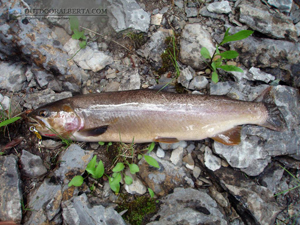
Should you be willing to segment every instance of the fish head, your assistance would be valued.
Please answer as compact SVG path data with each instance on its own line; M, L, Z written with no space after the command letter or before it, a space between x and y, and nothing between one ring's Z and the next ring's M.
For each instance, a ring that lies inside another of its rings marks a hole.
M82 121L80 117L76 113L70 105L70 104L62 102L54 102L56 103L51 103L41 107L31 112L28 116L30 125L36 128L37 131L42 135L47 137L60 138L70 139L72 137L73 133L82 128Z

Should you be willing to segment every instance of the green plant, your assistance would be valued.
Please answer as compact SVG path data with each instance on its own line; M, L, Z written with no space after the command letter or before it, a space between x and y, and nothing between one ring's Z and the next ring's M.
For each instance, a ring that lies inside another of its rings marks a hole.
M135 49L137 49L143 45L144 43L144 35L143 33L127 32L124 36L125 38L129 38L133 45Z
M236 41L244 39L250 36L253 32L254 31L248 30L243 30L236 33L232 35L229 35L229 32L230 28L228 28L225 33L223 40L219 43L217 44L216 49L212 56L210 56L210 54L207 48L203 47L202 47L200 52L203 58L211 60L208 64L208 65L212 71L212 81L216 83L219 81L219 78L217 70L219 69L223 69L225 71L231 71L242 72L244 71L240 68L233 65L228 65L227 60L233 59L239 56L239 54L235 51L230 50L228 51L220 52L219 47L227 43L232 41Z
M123 178L126 184L129 185L133 182L132 178L124 173L126 166L128 166L130 173L133 174L139 172L139 168L137 164L128 161L127 156L121 153L119 153L116 159L117 163L112 170L113 174L111 176L105 175L108 179L110 187L115 193L119 193L120 187L120 183ZM89 163L86 168L87 173L95 179L101 178L104 174L104 166L102 161L97 163L95 155ZM145 158L146 162L150 165L156 168L160 168L158 162L152 157L148 155L155 147L155 143L153 142L147 148L142 150L148 151L144 154L138 154L138 159ZM81 175L76 175L78 176L73 177L71 181L69 182L68 186L82 186L84 179ZM132 143L129 148L127 147L131 152L131 159L133 160L135 152ZM149 188L150 197L154 197L154 192ZM99 144L104 145L101 141ZM121 143L124 148L125 144Z

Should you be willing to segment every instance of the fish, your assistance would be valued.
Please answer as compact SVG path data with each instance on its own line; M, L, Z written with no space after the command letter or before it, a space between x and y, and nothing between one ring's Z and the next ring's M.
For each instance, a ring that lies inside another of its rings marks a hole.
M181 94L145 89L147 90L136 90L80 95L60 100L40 107L33 111L28 115L30 123L40 134L46 137L71 139L75 141L92 142L104 142L145 143L153 142L174 143L183 140L201 140L207 138L211 138L226 145L236 145L240 143L241 125L250 124L262 126L277 131L281 131L285 129L285 122L284 118L276 105L262 102L249 102L231 99L225 96Z

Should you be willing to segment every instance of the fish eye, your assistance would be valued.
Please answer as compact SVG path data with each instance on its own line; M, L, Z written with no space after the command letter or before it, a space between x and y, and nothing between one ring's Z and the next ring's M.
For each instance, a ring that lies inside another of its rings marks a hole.
M46 117L50 116L50 112L48 110L44 109L43 109L38 112L39 116Z

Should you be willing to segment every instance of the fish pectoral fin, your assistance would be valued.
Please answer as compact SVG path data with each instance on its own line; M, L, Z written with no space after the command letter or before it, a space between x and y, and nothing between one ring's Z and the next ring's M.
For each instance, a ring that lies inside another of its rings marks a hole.
M85 129L79 131L77 132L84 136L98 136L106 132L109 126L107 125L102 126L93 128Z
M157 137L152 140L155 142L168 143L172 144L170 143L175 143L180 141L176 138L168 137Z
M241 126L238 126L226 131L216 135L210 138L225 145L237 145L241 142L240 138L241 130Z

